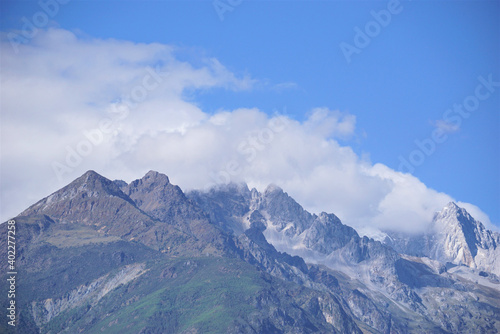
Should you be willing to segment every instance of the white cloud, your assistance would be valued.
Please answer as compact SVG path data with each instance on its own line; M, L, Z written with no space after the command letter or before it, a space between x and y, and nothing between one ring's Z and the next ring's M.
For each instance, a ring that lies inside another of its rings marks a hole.
M314 133L319 136L326 138L330 137L347 138L354 134L356 119L354 115L347 114L343 114L338 111L332 111L327 108L316 108L311 111L307 120L304 124L308 132Z
M184 189L203 188L215 183L231 181L244 181L261 189L270 183L278 184L300 203L313 212L326 211L336 213L345 223L377 233L375 228L389 228L415 231L424 229L436 211L453 199L447 195L428 188L415 177L397 172L381 164L374 165L356 155L350 147L340 145L336 139L350 139L355 133L355 116L326 108L312 109L303 123L284 116L270 116L257 109L242 109L221 111L211 115L186 98L185 91L219 88L236 91L252 89L257 82L248 76L240 77L230 72L216 58L202 59L198 67L176 59L176 48L159 44L141 44L112 40L82 39L67 31L51 29L39 33L32 43L21 47L18 54L14 54L6 41L2 40L1 108L2 112L1 133L2 142L1 161L1 219L5 220L21 211L34 202L63 186L89 169L93 169L109 178L136 179L152 168L164 173ZM89 136L97 142L59 181L53 169L53 162L66 164L71 151L84 148ZM461 202L487 224L489 219L478 208ZM98 131L103 121L112 122L108 132Z
M460 128L460 126L456 124L453 124L444 120L437 120L430 123L436 128L442 131L442 133L452 133L458 131Z

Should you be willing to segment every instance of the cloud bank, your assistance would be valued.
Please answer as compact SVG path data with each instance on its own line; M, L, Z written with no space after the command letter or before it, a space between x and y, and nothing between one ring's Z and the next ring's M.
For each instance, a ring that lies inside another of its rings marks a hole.
M19 46L19 52L15 54L2 34L1 119L1 221L14 216L36 201L68 183L90 168L110 178L120 178L130 182L152 169L168 174L172 182L186 189L198 189L229 182L244 182L261 190L271 183L279 185L307 209L317 213L324 211L335 213L346 223L372 235L379 229L423 231L435 213L454 198L429 188L415 177L360 158L350 147L339 144L339 139L348 142L355 134L356 116L325 107L308 110L306 121L300 122L286 115L286 110L264 111L257 109L220 110L215 113L206 113L193 99L193 92L220 89L234 91L251 90L259 82L252 78L231 73L216 59L199 58L196 64L178 60L176 47L159 44L138 44L124 41L83 38L62 29L49 29L41 32L28 44ZM460 203L474 216L490 226L488 216L472 204Z

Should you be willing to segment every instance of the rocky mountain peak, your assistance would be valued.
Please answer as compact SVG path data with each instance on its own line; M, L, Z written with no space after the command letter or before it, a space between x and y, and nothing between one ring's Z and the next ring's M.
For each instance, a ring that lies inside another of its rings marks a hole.
M291 197L278 186L271 184L266 189L257 201L253 199L254 203L258 203L258 205L253 205L252 207L266 212L273 224L277 226L278 230L289 229L289 233L296 233L300 234L305 229L312 224L314 219L313 215L308 212Z
M80 178L83 178L87 179L92 178L98 178L102 176L93 170L89 170L83 174Z
M448 203L443 209L444 210L452 210L457 211L461 209L455 202L452 201Z
M278 186L274 184L269 184L264 191L264 195L268 195L272 194L276 195L282 193L284 193L283 189Z
M151 170L143 176L143 180L149 180L156 181L164 183L169 183L169 179L167 175Z
M76 179L67 186L61 190L69 190L75 188L81 190L94 190L106 188L109 186L107 179L102 176L93 170L89 170L83 174L83 175Z
M279 187L271 185L262 193L241 185L229 184L206 191L192 191L186 195L163 174L153 171L130 183L109 180L91 170L66 187L44 199L26 211L28 215L18 219L21 270L28 273L19 290L28 292L19 298L26 318L38 328L22 332L95 332L112 326L119 331L129 321L137 333L164 332L206 332L208 328L214 328L211 332L308 333L405 333L417 330L427 333L489 332L500 329L500 316L497 311L498 297L499 239L498 233L489 231L455 203L450 203L434 216L435 230L430 230L413 241L408 240L397 244L421 250L422 255L400 255L393 249L367 237L361 237L332 213L311 214ZM216 328L212 322L191 328L190 309L193 319L221 317L220 326ZM476 269L459 266L444 266L444 261L467 265ZM144 303L158 305L155 309L141 307ZM6 237L1 248L7 250Z
M470 248L474 248L473 244L477 242L476 236L480 238L480 235L476 235L479 229L483 231L484 227L480 222L475 220L465 209L460 207L453 202L450 202L439 212L434 216L433 222L438 233L455 234L461 234L466 240Z
M58 192L62 191L65 192L76 190L78 192L99 192L97 191L115 192L117 189L113 183L113 182L102 176L93 170L89 170L62 189Z
M456 264L462 264L474 268L482 268L488 270L497 271L494 264L498 252L497 247L496 235L491 231L487 230L482 223L474 219L465 209L460 207L451 201L440 212L435 215L433 222L437 236L433 246L431 255L440 260L446 260Z
M140 179L132 181L127 187L123 188L123 191L135 202L138 207L147 212L153 211L157 209L178 205L186 201L185 195L179 187L171 184L168 177L164 174L159 173L155 171L150 171Z
M94 197L107 196L118 197L130 202L131 201L120 189L114 182L104 177L93 170L89 170L67 186L61 189L63 197L69 194L72 198L77 194L83 197Z
M462 216L467 220L471 220L472 218L465 209L461 208L457 204L453 202L449 202L443 209L435 214L435 216L434 220L436 220L441 219L445 217L450 217L450 218Z
M464 264L470 267L475 268L474 258L477 253L477 241L475 236L476 222L465 210L457 206L455 203L451 202L443 208L440 212L436 214L433 221L436 232L440 237L437 243L433 248L437 250L436 256L439 258L446 258L457 264ZM438 254L442 252L444 254Z
M454 202L450 202L440 211L435 213L430 230L418 235L406 235L402 233L389 233L390 235L384 242L401 253L413 256L425 256L443 263L448 262L457 265L463 265L497 274L500 274L500 246L500 234L486 229L481 222L474 219L469 213Z
M134 181L130 184L128 188L129 192L134 192L134 190L140 189L147 192L151 192L155 189L162 189L168 187L170 184L169 178L165 175L151 170L140 179Z
M439 233L444 233L450 235L454 235L461 234L471 249L475 248L475 244L481 239L481 231L485 229L482 223L474 219L465 209L460 207L453 202L450 202L439 212L435 216L433 220L435 230Z
M112 197L118 197L132 204L133 204L129 197L125 195L115 183L102 176L93 170L89 170L81 176L63 188L38 202L20 214L22 215L39 214L51 211L69 201L80 200L91 198L97 200L101 198Z
M203 248L210 245L211 249L215 252L224 248L226 240L222 233L215 225L211 224L207 216L193 201L189 199L179 187L171 183L166 175L152 171L150 171L143 177L130 183L130 184L122 190L131 198L137 207L151 217L176 228L186 235L196 240L196 247ZM168 233L163 235L168 238Z

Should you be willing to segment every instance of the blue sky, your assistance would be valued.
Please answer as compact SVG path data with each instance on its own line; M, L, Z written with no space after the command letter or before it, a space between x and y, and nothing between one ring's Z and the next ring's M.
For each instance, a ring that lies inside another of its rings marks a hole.
M224 14L221 21L212 1L70 1L62 5L46 27L55 27L72 32L82 40L116 40L137 43L157 43L179 47L176 58L201 67L205 58L215 58L229 71L238 77L249 76L258 82L247 90L213 88L207 89L186 89L182 97L211 116L220 111L242 108L257 108L271 117L277 111L299 122L307 122L314 108L323 107L355 116L356 124L352 136L335 138L340 144L350 147L358 156L400 172L401 160L421 157L416 141L428 141L437 127L445 130L446 140L435 145L421 163L412 165L411 173L428 187L447 194L458 201L474 204L488 215L492 223L500 226L500 87L496 86L467 118L460 117L460 126L443 118L446 110L474 95L480 76L487 80L500 81L500 1L402 1L399 5L386 1L242 1ZM30 19L42 9L36 1L1 1L1 29L4 33L23 29L23 17ZM349 63L339 46L343 42L355 46L355 27L364 31L367 24L375 20L372 12L386 11L389 6L395 6L397 13L391 14L390 21L370 38L370 43L351 56Z

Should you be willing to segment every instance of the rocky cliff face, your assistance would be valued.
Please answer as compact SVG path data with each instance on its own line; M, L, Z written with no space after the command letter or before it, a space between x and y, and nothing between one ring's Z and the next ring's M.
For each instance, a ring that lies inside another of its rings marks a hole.
M487 230L481 222L477 221L464 209L459 207L454 203L449 203L445 208L434 217L434 228L437 233L434 238L430 238L430 257L442 261L447 261L459 265L465 265L471 268L476 268L488 271L500 275L499 250L499 246L500 234Z
M497 250L498 235L488 231L463 210L451 204L434 218L436 232L416 237L393 237L391 246L360 235L352 228L345 225L332 213L311 214L280 188L273 185L260 192L243 184L220 186L207 192L193 191L186 194L164 175L153 171L130 183L108 180L91 170L67 186L37 203L15 218L17 226L19 288L19 305L23 309L18 326L26 333L98 332L171 333L409 333L415 332L438 333L493 332L500 330L500 280L493 274L498 266L491 254ZM447 269L445 261L466 265ZM6 240L0 239L0 253L7 249ZM0 231L6 234L6 224L0 224ZM8 332L9 328L0 326L0 331ZM473 268L490 268L480 272Z
M30 311L37 326L43 326L65 311L77 308L86 305L95 305L107 294L114 289L135 279L144 272L144 264L138 263L123 267L119 272L113 275L107 274L98 278L90 283L85 285L81 285L61 297L56 299L50 298L40 301L33 301L30 306Z
M341 266L349 270L351 274L362 278L369 284L377 284L384 288L390 286L393 291L397 291L399 297L411 302L411 297L405 296L403 290L399 289L394 264L399 257L396 252L380 243L366 237L361 238L354 229L345 225L333 214L322 213L318 216L308 212L280 188L274 185L267 188L262 194L253 189L251 192L252 196L240 196L241 206L248 208L248 212L241 212L238 218L240 225L237 230L248 228L257 223L252 219L257 214L259 218L258 223L266 240L275 247L278 251L302 257L309 262L322 264L332 267ZM218 210L218 203L227 201L220 200L234 191L234 186L223 187L203 195L197 192L187 195L198 201L204 196L203 203L205 210L210 211L212 206ZM230 226L234 226L235 217L233 212L231 217L221 216L222 221L231 221ZM216 202L210 204L212 198L217 198Z
M476 323L464 321L449 316L431 300L441 293L456 296L458 300L446 304L447 310L461 310L465 301L475 305L469 312L480 315L478 300L469 299L470 290L462 285L466 276L455 276L447 272L444 263L420 257L440 245L448 246L439 233L439 238L433 234L418 236L418 238L398 239L399 245L409 245L417 251L416 257L401 256L399 251L367 237L360 237L354 229L345 225L333 214L322 213L318 215L311 214L305 210L281 189L273 184L260 194L256 189L249 190L241 186L229 185L219 187L207 193L192 192L187 195L201 205L206 212L213 212L222 226L236 234L249 228L239 239L247 238L249 232L258 227L267 242L272 245L273 252L280 252L302 257L307 262L311 263L306 276L302 270L299 275L282 274L291 270L279 271L264 257L256 257L257 261L272 274L286 280L301 277L297 282L319 289L321 285L328 290L340 293L356 319L381 332L408 332L414 326L425 328L430 332L459 332L458 328L471 331L477 330L477 323L493 327L498 326L497 321L481 315ZM315 273L318 264L340 272L349 277L349 283L337 275L334 280L323 280ZM238 212L228 209L225 205L241 208ZM488 234L479 228L478 234L488 238ZM437 215L435 222L442 225L442 218ZM488 315L494 314L494 309L489 309ZM401 308L407 309L407 313L400 313ZM493 300L498 297L495 289ZM493 244L484 241L477 244ZM415 319L408 322L408 317Z
M132 241L139 241L160 251L175 254L220 254L229 249L226 244L228 240L227 236L208 220L205 214L186 197L179 187L172 185L166 175L151 171L142 178L134 181L129 185L124 182L112 182L93 171L89 171L65 187L38 202L20 214L23 218L38 215L45 215L68 225L74 224L86 226L104 236L115 236Z
M20 214L20 216L30 216L38 214L44 214L51 217L57 218L67 223L78 222L106 229L117 228L124 225L139 224L147 224L151 223L151 218L145 215L136 209L134 202L127 196L111 181L101 176L93 171L89 171L65 187L38 202ZM116 222L120 222L119 226L111 226ZM111 217L110 212L114 213Z
M224 232L216 225L211 223L206 214L190 200L185 195L179 187L171 184L167 176L150 170L142 179L135 180L128 185L122 187L123 192L130 197L138 208L153 218L169 225L180 231L189 238L196 244L196 248L201 250L202 253L221 254L227 251L231 251L232 242ZM155 237L160 241L164 239L169 239L169 230L155 232Z
M463 265L473 269L481 270L500 275L500 234L486 229L482 223L476 220L464 209L459 207L454 203L449 203L443 210L435 214L430 230L423 234L410 236L399 233L390 233L385 242L401 253L415 256L428 257L441 262L457 265Z

